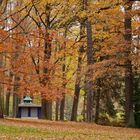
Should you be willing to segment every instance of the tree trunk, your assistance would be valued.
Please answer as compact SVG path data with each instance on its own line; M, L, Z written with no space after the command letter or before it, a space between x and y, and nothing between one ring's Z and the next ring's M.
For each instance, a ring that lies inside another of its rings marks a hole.
M4 94L3 96L4 92L4 89L3 84L0 84L0 118L1 118L5 117L3 116L4 114ZM3 66L3 60L4 62L3 57L0 53L0 68L4 67Z
M46 113L46 119L51 120L52 120L52 101L47 101L46 104L46 110L47 108Z
M135 73L134 84L135 97L134 95L135 99L134 97L134 106L135 104L134 108L135 116L135 121L136 127L139 127L140 129L140 73L139 75L136 71Z
M97 95L96 95L96 112L95 112L95 123L97 123L98 124L98 120L99 120L99 109L100 109L100 94L102 94L100 92L102 92L100 91L100 87L97 89ZM100 85L99 85L100 86Z
M46 15L46 30L44 42L44 60L45 64L43 72L44 72L45 76L42 81L42 85L44 86L48 86L50 81L49 74L49 66L51 55L51 40L47 39L51 37L50 36L48 30L50 25L49 20L50 20L49 17L50 17L49 14L49 7L50 6L46 5L46 9L48 13ZM43 94L42 99L42 110L43 118L45 118L51 120L52 120L52 103L51 101L47 101L46 96L47 95L44 95L48 93L42 93Z
M87 102L87 97L85 93L84 95L84 99L83 103L84 101L83 106L83 112L82 110L83 117L83 121L86 121L86 114Z
M75 85L74 97L73 104L71 117L71 121L77 121L77 114L79 99L80 89L80 85L78 84Z
M64 115L65 103L65 96L64 94L62 101L61 99L60 112L60 120L63 121L64 121Z
M17 94L18 84L17 82L20 78L16 76L13 76L13 80L12 78L13 82L13 84L15 84L15 87L14 85L12 91L13 95L13 105L12 110L13 108L13 112L12 116L14 117L18 117L18 105L20 101L20 99Z
M44 86L48 86L50 81L49 75L50 73L49 65L51 56L51 40L49 39L50 37L50 35L48 31L50 27L50 8L48 4L46 4L46 21L45 19L46 23L45 30L46 30L45 34L44 45L44 59L45 65L43 71L45 75L45 76L42 81L42 85ZM42 111L43 117L49 120L52 120L52 101L47 101L46 96L45 94L47 94L47 91L46 93L41 93L43 94L42 99Z
M113 115L114 117L116 113L115 112L113 103L110 95L109 91L107 91L103 94L105 94L105 103L106 101L105 105L106 111L109 115L113 117Z
M66 96L65 97L66 92L65 94L66 84L66 54L65 53L66 49L65 51L66 47L66 42L64 42L64 49L63 47L64 51L63 57L62 60L63 58L62 62L63 60L62 71L63 84L62 87L63 85L63 90L64 90L62 94L63 96L63 97L60 104L60 120L63 121L64 121L65 106ZM67 28L65 28L64 36L66 39L67 35Z
M58 101L57 99L56 104L55 116L55 120L58 121L59 119L59 99Z
M85 20L84 24L85 22L85 24L87 40L87 47L86 51L87 57L87 70L85 78L85 83L86 99L87 99L86 104L86 110L85 108L86 116L85 114L86 118L85 117L86 121L91 122L93 121L93 81L92 79L93 75L93 71L92 67L93 61L94 60L93 57L94 49L93 51L93 46L92 31L92 26L88 18L88 16ZM82 1L83 7L84 10L88 10L88 0L84 0Z
M91 24L87 19L86 23L87 35L87 67L88 69L86 75L86 81L85 86L87 97L87 105L86 114L87 112L86 118L87 116L86 120L89 122L92 122L93 120L93 83L92 79L93 75L93 70L92 66L93 62L93 48L92 33L92 28Z
M9 110L10 98L10 91L7 91L6 98L5 111L5 115L9 116Z
M82 58L84 50L84 48L83 43L79 49L78 63L77 68L76 78L75 87L74 95L73 104L71 117L71 121L77 121L77 113L79 100L80 90L81 73ZM85 29L85 27L82 21L80 29L80 35L81 41L84 35Z
M129 13L131 10L132 6L132 2L130 2L126 4L125 9L125 19L124 23L125 29L125 35L126 47L129 47L127 48L126 49L125 55L126 59L125 66L126 64L125 71L125 98L126 102L125 107L126 125L126 126L131 127L133 127L135 124L134 118L133 105L133 76L132 67L132 63L129 57L129 56L131 52L132 36L132 31L131 18L131 14Z
M3 92L2 85L0 85L0 118L3 118L4 116L4 102L2 92Z
M43 97L41 97L41 110L42 114L41 112L42 116L41 118L44 119L46 119L47 113L46 114L47 110L46 112L47 108L46 105L47 107L46 102L47 102L45 98Z
M15 119L18 115L18 109L19 99L17 94L15 93L14 92L13 99L13 116Z
M42 117L43 119L52 120L52 101L47 101L43 96L41 102L42 109L41 107L42 113Z

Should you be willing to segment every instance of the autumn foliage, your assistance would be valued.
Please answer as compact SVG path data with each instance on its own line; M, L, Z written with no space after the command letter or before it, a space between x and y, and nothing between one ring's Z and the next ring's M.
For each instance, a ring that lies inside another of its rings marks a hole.
M43 107L50 106L51 109L44 108L43 110L50 110L49 113L52 114L52 102L55 100L57 117L60 111L60 119L64 120L65 107L67 100L74 99L70 106L73 104L71 120L76 121L78 114L78 104L80 104L81 112L83 121L87 121L89 122L101 120L103 119L103 114L107 113L109 116L114 117L119 111L127 113L125 118L127 126L134 125L132 119L136 121L134 113L138 113L137 107L138 103L133 102L133 98L139 101L139 83L135 83L139 78L139 53L140 41L139 35L140 31L139 28L140 22L139 18L140 10L139 12L140 2L138 1L120 0L109 0L103 1L97 0L93 1L79 0L71 0L67 1L63 0L27 0L29 1L23 0L4 0L0 2L0 85L1 99L6 96L7 103L9 102L9 98L11 95L14 99L18 98L20 100L23 96L28 95L38 98ZM4 107L1 101L0 105ZM12 101L17 104L16 100Z

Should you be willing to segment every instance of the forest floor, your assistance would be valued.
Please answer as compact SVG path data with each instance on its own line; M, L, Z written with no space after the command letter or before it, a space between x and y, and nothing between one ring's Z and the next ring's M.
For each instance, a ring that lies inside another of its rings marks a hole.
M140 140L140 129L136 129L124 128L116 127L104 126L93 124L84 123L66 122L59 122L40 120L32 120L14 119L0 119L0 140Z

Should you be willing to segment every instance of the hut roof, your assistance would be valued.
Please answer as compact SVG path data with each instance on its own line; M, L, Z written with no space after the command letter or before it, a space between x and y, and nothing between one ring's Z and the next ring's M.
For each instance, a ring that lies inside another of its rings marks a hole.
M17 106L19 107L41 107L41 105L39 105L31 103L29 104L22 103Z
M30 96L26 96L23 100L24 101L32 101L32 98Z

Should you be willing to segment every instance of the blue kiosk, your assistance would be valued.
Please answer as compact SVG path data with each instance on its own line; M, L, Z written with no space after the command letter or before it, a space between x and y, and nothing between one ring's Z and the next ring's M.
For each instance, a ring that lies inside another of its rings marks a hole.
M20 118L24 118L27 119L25 118L40 119L41 117L41 105L33 104L32 99L30 96L26 96L23 98L23 102L18 105L18 117Z

